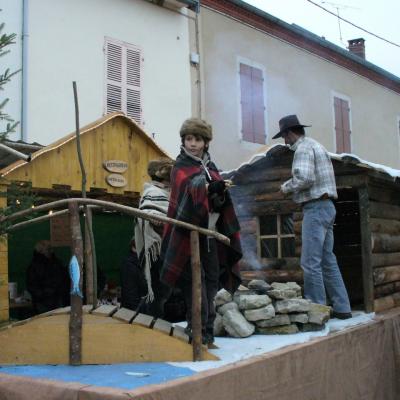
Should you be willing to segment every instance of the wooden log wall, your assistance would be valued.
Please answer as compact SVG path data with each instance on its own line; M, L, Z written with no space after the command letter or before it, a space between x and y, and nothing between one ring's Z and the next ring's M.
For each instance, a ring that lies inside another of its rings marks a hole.
M263 279L269 282L281 282L294 281L303 284L303 274L300 267L301 229L302 212L300 207L287 198L283 197L279 191L281 184L291 176L291 159L282 158L282 165L277 167L262 163L240 175L234 177L235 186L230 191L241 227L241 236L244 255L241 265L242 280L246 283L253 279ZM295 257L282 259L267 259L258 257L258 217L267 215L286 214L293 214L294 220L295 242L296 249Z
M400 188L388 184L384 187L376 185L368 187L369 199L369 216L371 237L370 241L371 253L370 261L372 273L374 311L377 312L398 306L400 306Z

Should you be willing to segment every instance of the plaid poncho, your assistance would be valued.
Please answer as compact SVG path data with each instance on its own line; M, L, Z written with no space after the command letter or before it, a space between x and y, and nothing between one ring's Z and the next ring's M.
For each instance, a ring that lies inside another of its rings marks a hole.
M207 188L206 189L207 179L218 180L222 179L219 174L216 167L209 159L207 152L202 160L187 154L183 148L171 173L171 192L168 217L190 223L204 228L208 228L209 206ZM221 286L232 292L238 287L241 281L238 262L242 256L239 233L240 229L229 193L226 193L226 201L222 207L217 225L217 231L230 238L231 242L230 247L218 242L218 253L221 273L220 278ZM177 285L180 279L190 265L190 231L167 223L164 230L161 254L164 261L161 273L161 280L171 286Z

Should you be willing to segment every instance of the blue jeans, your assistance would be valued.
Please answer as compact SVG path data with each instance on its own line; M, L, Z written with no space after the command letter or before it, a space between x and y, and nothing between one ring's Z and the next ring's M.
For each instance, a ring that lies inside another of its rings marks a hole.
M333 226L336 214L335 206L330 199L313 201L303 206L302 238L302 243L301 266L304 272L304 297L315 303L322 304L326 304L326 292L331 301L334 311L342 313L346 313L351 311L348 295L333 250L334 241Z

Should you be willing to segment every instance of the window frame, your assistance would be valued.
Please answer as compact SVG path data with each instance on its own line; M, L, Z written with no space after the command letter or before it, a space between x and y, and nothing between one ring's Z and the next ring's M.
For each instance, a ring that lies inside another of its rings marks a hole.
M281 215L291 215L293 220L293 213L286 213L284 214L273 214L261 215L257 216L257 254L260 259L281 259L292 258L296 255L283 257L282 254L282 243L281 238L296 238L296 235L294 231L290 234L281 234ZM261 235L260 222L260 218L264 216L276 216L276 234L266 235ZM277 239L277 257L262 257L261 248L261 239Z
M267 115L267 98L266 83L267 79L265 66L261 64L243 57L237 56L236 60L237 92L237 104L238 126L238 138L240 143L246 146L250 146L250 149L257 148L268 142L269 134L268 130ZM263 83L262 90L263 94L264 120L264 132L265 136L263 144L248 141L244 139L242 129L242 124L243 122L242 117L241 94L241 85L240 68L240 64L246 65L250 67L259 69L262 73Z

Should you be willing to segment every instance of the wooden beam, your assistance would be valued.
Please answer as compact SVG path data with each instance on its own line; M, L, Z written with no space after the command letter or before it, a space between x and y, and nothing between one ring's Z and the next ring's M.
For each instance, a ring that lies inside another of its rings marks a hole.
M395 235L376 233L371 233L371 244L372 252L377 253L389 253L400 252L400 235Z
M21 218L34 212L46 211L46 210L59 208L70 204L71 203L76 203L84 205L95 205L103 208L118 211L130 215L142 218L142 219L159 221L164 223L168 223L190 230L194 230L206 236L212 237L229 246L230 242L229 238L217 232L184 222L160 215L156 215L154 214L150 215L144 211L131 207L99 200L84 198L71 198L56 201L51 203L45 204L38 206L33 210L29 209L18 212L8 216L4 216L0 217L0 222L10 221Z
M370 226L371 232L376 233L387 234L391 235L400 236L400 221L397 221L393 219L371 218L370 219Z
M69 361L71 365L80 365L82 360L82 298L75 294L71 294L71 309L69 327ZM72 254L76 256L79 264L80 275L79 286L82 293L82 275L83 253L83 246L79 215L78 203L72 201L69 205L69 209L72 243L71 250L72 248Z
M396 190L390 189L384 186L377 186L373 185L375 186L369 186L370 199L377 202L382 203L387 203L390 205L394 205L399 206L400 204L400 190Z
M398 292L391 295L379 298L380 299L375 299L374 304L374 308L375 312L378 312L390 309L396 307L400 306L400 292Z
M365 175L338 175L340 176L336 176L336 185L338 189L349 188L359 188L365 186L368 181L368 177Z
M371 201L370 204L370 216L373 218L380 218L394 220L400 221L400 206L393 204L389 204L376 201Z
M361 245L362 265L362 274L364 298L364 306L366 311L370 312L374 311L374 301L372 265L371 260L372 251L371 240L370 222L369 207L370 209L368 188L365 186L358 189L359 196L360 218Z
M376 253L372 254L371 262L373 267L381 267L395 265L400 265L400 252L396 252L398 253Z
M191 259L192 285L192 335L193 357L193 361L202 361L202 333L201 310L202 295L201 268L200 259L199 236L198 232L192 230L190 233Z
M85 249L84 247L85 254L85 258L86 294L86 300L87 304L97 305L97 261L95 247L94 236L92 226L92 211L90 206L85 206Z
M375 285L379 285L400 280L400 265L396 265L394 266L390 266L386 267L376 268L373 271L373 276Z
M375 298L378 298L386 296L392 294L396 292L400 292L400 280L398 281L392 282L381 285L375 286L374 290Z
M42 222L52 218L67 214L70 213L68 209L65 210L57 211L53 213L45 215L26 221L21 222L13 225L6 229L6 232L12 232L30 225L36 223Z

